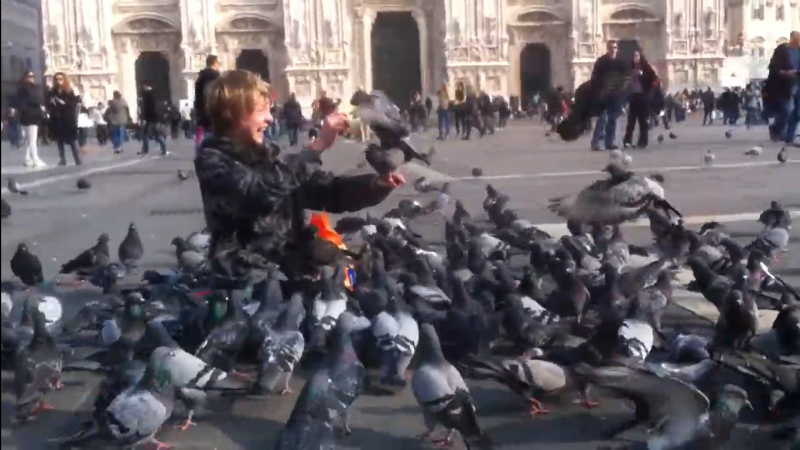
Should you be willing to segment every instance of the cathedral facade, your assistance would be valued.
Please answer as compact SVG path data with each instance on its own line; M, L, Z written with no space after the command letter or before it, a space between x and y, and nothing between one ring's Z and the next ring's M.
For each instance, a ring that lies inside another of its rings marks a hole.
M728 42L724 0L43 0L43 26L46 73L65 72L88 101L106 101L116 89L128 100L136 98L139 86L144 82L158 88L172 102L193 98L193 83L208 54L219 55L223 69L246 68L270 80L280 99L292 92L307 106L323 89L332 97L348 98L356 87L383 89L402 97L414 90L432 96L441 84L463 81L493 94L524 95L553 85L569 89L588 79L595 59L605 51L605 42L611 38L641 49L670 88L718 84Z

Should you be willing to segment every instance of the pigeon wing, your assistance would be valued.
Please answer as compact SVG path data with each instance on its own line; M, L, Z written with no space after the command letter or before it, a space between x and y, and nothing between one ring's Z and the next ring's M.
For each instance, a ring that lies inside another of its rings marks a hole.
M170 413L165 405L160 402L150 391L133 387L125 391L110 404L106 411L106 417L109 429L118 440L136 443L153 435L169 417Z

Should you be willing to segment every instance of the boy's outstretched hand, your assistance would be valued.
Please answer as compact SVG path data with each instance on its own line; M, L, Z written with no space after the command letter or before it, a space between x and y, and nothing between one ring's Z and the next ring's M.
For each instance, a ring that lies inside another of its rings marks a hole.
M379 178L376 182L378 186L386 188L393 189L397 188L405 184L405 179L402 174L393 172L385 175Z
M347 115L338 111L332 113L324 119L323 124L317 139L309 145L309 149L322 152L330 148L333 144L340 133L347 129L349 125Z

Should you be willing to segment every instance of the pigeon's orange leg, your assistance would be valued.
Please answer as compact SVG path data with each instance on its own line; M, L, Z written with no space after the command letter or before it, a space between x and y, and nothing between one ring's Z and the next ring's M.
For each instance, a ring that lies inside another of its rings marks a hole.
M548 414L551 412L543 406L541 402L534 398L529 398L530 408L530 415L533 416Z
M193 415L193 411L189 411L187 418L181 423L180 424L175 426L174 428L179 430L181 431L185 431L187 430L192 426L198 425L196 423L192 421Z
M42 400L37 407L32 411L30 415L33 416L45 411L48 411L55 410L55 407L47 403L43 400Z

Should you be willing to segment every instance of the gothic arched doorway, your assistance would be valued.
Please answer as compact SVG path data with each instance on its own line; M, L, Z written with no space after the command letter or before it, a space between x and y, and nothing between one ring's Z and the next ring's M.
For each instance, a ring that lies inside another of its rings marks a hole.
M521 101L523 109L527 109L532 96L537 92L541 95L547 94L552 87L551 52L547 45L543 43L529 43L522 50L520 56L520 85Z
M269 64L268 58L261 49L243 49L236 58L235 65L235 69L245 70L249 71L261 77L261 79L268 82L270 81Z
M170 64L168 59L163 53L155 51L145 51L140 54L135 63L135 77L137 98L141 98L142 88L145 85L149 85L155 93L155 98L160 101L166 101L171 102L170 71Z
M420 92L422 88L422 77L419 27L416 20L410 12L378 12L372 28L371 37L372 81L373 89L383 90L388 97L402 109L409 108L412 92Z

